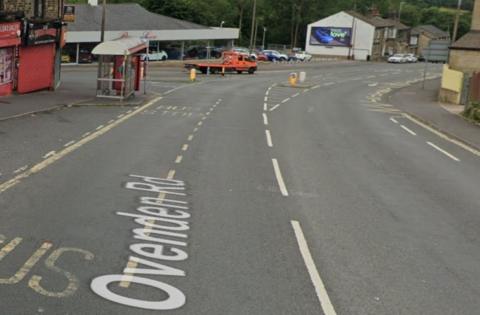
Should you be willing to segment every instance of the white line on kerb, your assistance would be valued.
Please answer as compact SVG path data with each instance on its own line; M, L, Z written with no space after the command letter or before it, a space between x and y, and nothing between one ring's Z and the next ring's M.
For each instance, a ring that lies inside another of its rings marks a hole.
M427 140L427 144L428 144L440 152L452 159L458 162L460 161L459 159L448 152L439 147L431 142L428 142Z
M332 304L327 292L324 284L317 269L314 261L311 254L306 240L300 225L298 221L291 220L291 224L295 234L296 238L300 251L314 287L322 309L325 315L336 315L336 312Z
M267 130L269 129L265 130L267 140L267 144L269 147L273 147L273 145L271 135L269 130Z
M63 145L65 146L63 147L67 147L75 143L75 141L74 142L73 140L69 142Z
M272 159L274 170L278 184L280 188L280 190L283 196L288 196L288 192L282 176L277 159Z
M263 115L263 119L264 125L268 125L268 118L266 114L266 113L261 114Z
M97 127L96 130L99 130L103 128L104 126L105 125L101 125Z
M55 155L56 151L51 151L49 152L43 156L44 159L48 158L54 155Z
M390 120L395 123L398 124L398 122L395 118L391 117Z
M414 136L416 136L416 133L411 130L405 126L404 125L400 125L402 126L400 127L409 133Z

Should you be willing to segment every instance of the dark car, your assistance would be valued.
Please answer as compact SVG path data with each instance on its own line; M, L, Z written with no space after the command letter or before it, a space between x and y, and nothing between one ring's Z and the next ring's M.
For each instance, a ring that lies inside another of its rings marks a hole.
M81 63L92 63L93 61L93 57L89 50L85 49L81 49L79 52L79 58L78 62Z

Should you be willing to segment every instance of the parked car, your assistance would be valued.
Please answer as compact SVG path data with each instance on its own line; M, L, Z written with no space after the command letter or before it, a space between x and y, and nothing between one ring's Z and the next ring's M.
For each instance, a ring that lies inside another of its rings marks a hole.
M286 61L290 58L285 54L282 54L279 52L275 50L264 50L263 52L267 57L269 61Z
M81 63L92 63L93 61L93 57L91 53L88 49L80 49L78 57L79 58L78 62Z
M166 52L162 50L163 51L155 52L149 52L147 56L147 54L141 54L140 58L142 59L140 60L157 61L164 61L168 59L168 56Z
M407 62L411 63L415 63L419 60L418 59L415 55L410 53L411 54L406 54Z
M295 56L296 59L302 61L310 61L312 59L312 55L309 54L304 51L297 51L294 56Z
M256 60L259 61L268 61L268 57L262 52L264 51L259 51L257 52L256 53L257 57Z
M405 54L396 54L388 58L388 62L391 63L407 63L408 61L408 60Z
M232 50L233 51L240 53L246 54L255 59L256 61L258 57L258 56L256 52L254 50L251 54L249 49L242 47L233 47Z

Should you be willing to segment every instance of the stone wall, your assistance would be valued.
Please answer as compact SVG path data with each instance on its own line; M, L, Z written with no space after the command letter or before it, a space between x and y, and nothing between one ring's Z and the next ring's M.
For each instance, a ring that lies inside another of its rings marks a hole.
M35 0L3 0L3 6L2 11L11 12L15 12L19 11L24 12L26 17L30 18L34 17L34 6ZM39 1L43 1L44 5L44 18L49 19L55 19L60 18L61 12L60 7L63 1L59 0L37 0Z
M480 50L466 50L452 49L450 52L450 58L449 62L450 68L456 70L469 73L473 72L480 71Z

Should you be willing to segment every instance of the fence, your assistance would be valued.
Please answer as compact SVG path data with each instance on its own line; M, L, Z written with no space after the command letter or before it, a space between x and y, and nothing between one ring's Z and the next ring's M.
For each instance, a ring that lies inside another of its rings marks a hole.
M480 102L480 72L477 72L473 74L471 79L470 82L470 93L469 97L470 101L475 102Z

